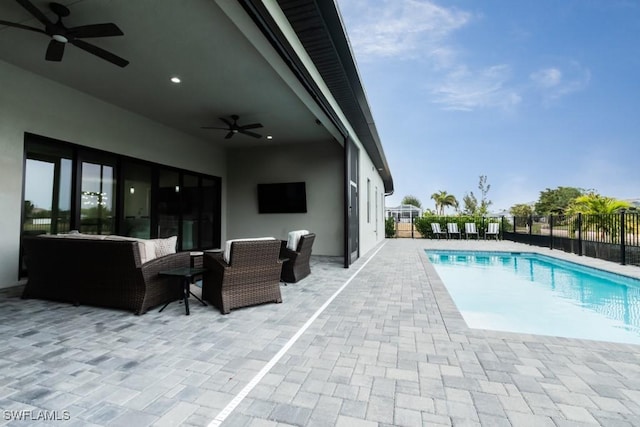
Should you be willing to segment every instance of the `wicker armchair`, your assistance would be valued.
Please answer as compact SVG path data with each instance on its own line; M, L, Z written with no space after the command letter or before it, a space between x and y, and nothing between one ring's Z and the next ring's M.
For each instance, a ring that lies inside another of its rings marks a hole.
M297 247L295 251L287 248L287 241L281 241L280 258L288 259L283 266L281 276L281 280L286 283L294 283L304 278L310 274L310 258L315 237L315 233L310 233L300 237Z
M231 309L269 302L281 303L280 278L282 263L279 259L280 241L275 239L269 240L254 240L236 241L231 244L228 264L220 254L205 253L203 260L204 266L207 270L203 276L202 294L203 298L219 309L222 314L228 314Z

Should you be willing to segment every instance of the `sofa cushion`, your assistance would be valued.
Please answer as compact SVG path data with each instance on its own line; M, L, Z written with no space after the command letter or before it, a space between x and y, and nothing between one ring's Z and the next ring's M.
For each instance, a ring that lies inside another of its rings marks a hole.
M275 240L275 238L274 237L263 237L259 238L247 238L235 239L227 240L225 244L225 248L222 256L224 261L228 264L230 264L231 250L232 243L236 242L247 241L271 240Z
M103 240L108 236L104 235L87 234L79 233L74 233L70 232L68 233L60 233L56 235L41 235L44 236L63 238L82 239L95 240Z
M136 238L135 240L138 242L141 258L141 265L156 258L157 257L156 252L156 246L154 242L150 240L146 239L140 239Z
M293 251L296 251L300 237L304 235L309 234L309 230L296 230L288 233L287 248Z
M175 253L176 253L177 236L170 236L172 237L156 239L152 239L155 245L155 253L156 257L160 257Z
M114 235L107 235L104 240L119 241L134 241L138 243L138 247L140 258L141 265L155 258L156 258L155 249L155 244L151 241L143 239L135 238L126 236Z

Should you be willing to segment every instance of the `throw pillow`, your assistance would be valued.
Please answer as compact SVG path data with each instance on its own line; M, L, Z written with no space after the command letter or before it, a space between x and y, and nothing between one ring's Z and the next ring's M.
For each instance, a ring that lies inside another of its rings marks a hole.
M170 236L172 237L161 239L154 239L155 244L156 248L156 257L160 257L175 253L176 253L177 236Z

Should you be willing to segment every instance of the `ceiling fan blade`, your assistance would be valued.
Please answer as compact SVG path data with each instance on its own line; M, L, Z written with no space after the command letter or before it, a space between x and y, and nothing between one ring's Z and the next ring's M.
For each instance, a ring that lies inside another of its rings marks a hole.
M118 66L123 67L127 66L130 62L116 55L96 46L78 39L73 39L69 41L69 42L81 49L82 49L101 58Z
M62 60L65 48L65 43L59 42L55 40L51 40L48 46L46 53L45 59L49 61L54 61L58 62Z
M256 138L261 138L261 135L258 134L250 131L240 130L239 132L246 135Z
M232 122L225 118L221 117L219 119L225 123L228 127L232 127L233 126Z
M238 127L242 130L251 129L262 128L263 126L262 124L258 123L253 123L255 124L251 124Z
M78 38L108 37L116 36L120 36L125 35L118 26L112 23L107 23L103 24L97 24L82 26L75 27L68 29L67 33L73 37Z
M15 0L32 15L42 23L46 26L53 23L36 7L28 0Z
M230 132L229 131L225 137L225 139L229 139L233 137L234 133L235 132L231 131Z
M6 21L0 20L0 25L5 25L11 27L28 30L41 33L46 35L46 32L40 29L32 27Z

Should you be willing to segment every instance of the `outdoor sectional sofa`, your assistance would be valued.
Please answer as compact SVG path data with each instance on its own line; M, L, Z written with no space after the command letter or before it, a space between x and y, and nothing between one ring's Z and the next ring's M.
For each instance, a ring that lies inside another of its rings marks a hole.
M190 252L175 253L175 238L150 240L135 239L117 236L92 236L67 234L69 235L25 237L23 242L28 278L22 297L42 299L71 303L77 305L89 305L134 311L137 315L145 313L149 308L182 298L182 291L175 277L159 276L159 271L190 266Z

